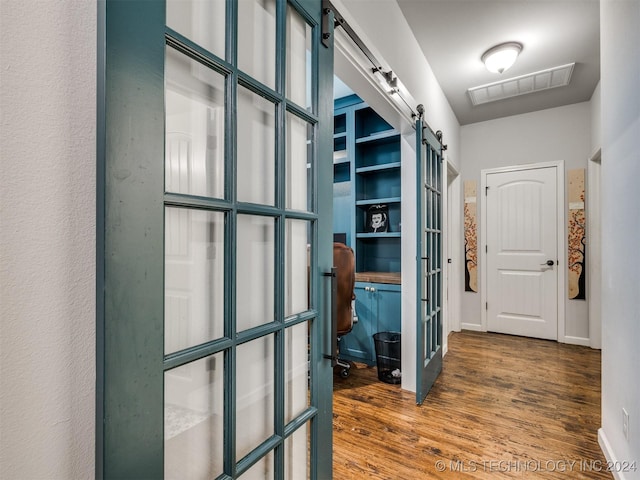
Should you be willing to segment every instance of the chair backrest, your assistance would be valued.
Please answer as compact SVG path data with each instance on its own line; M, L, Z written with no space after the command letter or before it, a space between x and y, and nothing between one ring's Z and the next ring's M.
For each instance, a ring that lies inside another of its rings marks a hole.
M333 263L337 270L336 276L337 276L337 332L339 336L350 332L353 326L352 300L355 299L355 260L353 250L349 247L342 243L335 242L333 245Z

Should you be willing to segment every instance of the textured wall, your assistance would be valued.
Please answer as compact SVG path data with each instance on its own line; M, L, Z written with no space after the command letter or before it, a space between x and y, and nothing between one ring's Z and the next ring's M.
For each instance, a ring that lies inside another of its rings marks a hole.
M0 6L0 298L0 479L79 479L94 477L95 327L95 196L96 3L84 0L37 1L33 0L1 0Z
M640 234L640 198L638 194L638 180L640 176L640 154L638 148L638 138L640 134L640 58L638 46L640 42L640 3L636 0L602 0L601 5L601 25L602 165L601 176L602 210L602 427L600 434L612 459L631 462L640 460L640 384L637 379L640 360L640 260L638 253ZM629 412L629 439L624 438L622 426L622 408ZM624 473L620 478L640 480L640 469Z

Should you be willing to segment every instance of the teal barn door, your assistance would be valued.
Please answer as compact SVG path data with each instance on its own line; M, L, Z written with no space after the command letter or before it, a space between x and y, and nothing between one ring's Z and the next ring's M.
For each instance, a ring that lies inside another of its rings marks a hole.
M417 287L418 297L417 301L416 360L416 402L421 405L442 369L442 344L443 326L442 309L443 287L442 248L442 149L440 140L420 118L416 121L417 209Z
M106 0L99 2L99 35L97 293L98 327L96 477L107 479L331 479L332 379L330 325L330 282L324 274L332 268L332 121L333 49L321 45L322 13L320 0Z

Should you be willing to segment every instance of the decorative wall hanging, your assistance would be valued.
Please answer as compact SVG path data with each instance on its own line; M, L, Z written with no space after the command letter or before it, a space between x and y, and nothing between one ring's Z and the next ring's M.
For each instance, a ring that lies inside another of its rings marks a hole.
M477 185L475 180L464 181L464 236L465 258L465 291L474 292L478 292L477 281L477 199L476 195Z
M374 233L388 232L388 205L373 205L366 211L366 223L365 227L367 232Z
M585 169L568 170L568 208L569 212L568 233L568 255L569 299L586 299L586 226L585 203Z

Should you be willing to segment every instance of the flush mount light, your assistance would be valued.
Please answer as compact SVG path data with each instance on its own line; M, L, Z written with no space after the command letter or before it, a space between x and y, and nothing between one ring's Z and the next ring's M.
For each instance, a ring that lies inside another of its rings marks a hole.
M508 42L493 47L484 53L481 58L486 67L490 72L497 73L502 73L512 66L522 49L522 44L515 42Z

